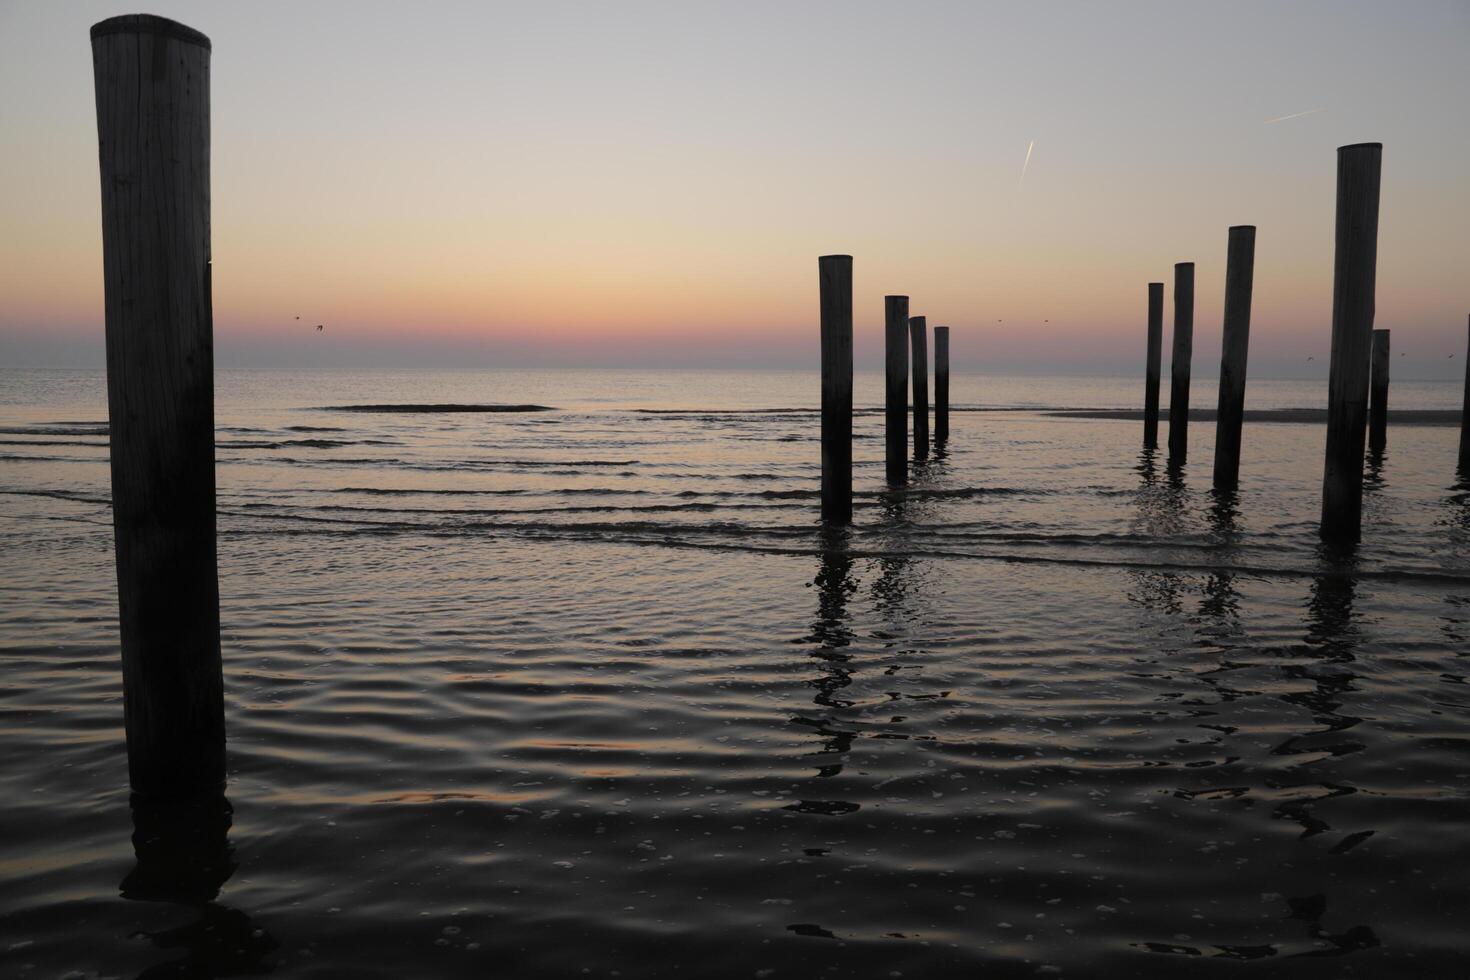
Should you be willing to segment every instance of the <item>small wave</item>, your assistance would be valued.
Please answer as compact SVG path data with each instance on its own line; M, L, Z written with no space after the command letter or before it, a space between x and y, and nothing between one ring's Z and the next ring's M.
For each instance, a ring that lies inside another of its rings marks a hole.
M820 497L820 490L801 490L729 491L707 491L687 490L675 492L674 496L681 497L715 497L719 498L742 497L748 497L768 499L814 499ZM864 494L855 494L856 497Z
M74 439L0 439L0 445L25 446L94 446L107 447L111 444L107 441Z
M675 418L724 418L790 415L795 416L812 416L820 414L820 407L799 407L717 408L691 408L669 409L639 408L629 410L632 414L651 415ZM980 405L972 404L950 404L949 413L1099 413L1099 417L1113 417L1105 414L1130 410L1047 405ZM855 416L883 415L886 411L885 406L854 406L851 413ZM1137 411L1138 418L1142 419L1142 411ZM1162 411L1167 412L1167 406Z
M1326 409L1310 408L1289 408L1285 409L1245 409L1242 418L1245 422L1326 424L1328 413ZM1449 426L1460 424L1461 412L1457 410L1401 409L1389 409L1387 413L1388 422L1398 426ZM1046 409L1043 413L1052 417L1082 419L1134 421L1143 420L1145 416L1141 410L1131 409ZM1191 421L1208 422L1217 420L1217 409L1191 408L1188 414ZM1168 412L1165 406L1160 412Z
M340 440L315 438L275 441L254 441L248 440L226 441L217 441L216 446L220 448L243 449L247 448L268 449L275 449L296 447L315 448L338 448L359 445L399 445L403 443L393 440L366 439L356 440Z
M300 465L345 466L369 466L387 469L403 469L424 472L502 472L508 468L515 469L539 468L541 472L551 475L580 475L580 468L593 467L624 467L640 465L638 460L582 460L564 461L542 460L465 460L444 463L424 462L392 457L322 457L308 458L283 456L272 459L273 463ZM240 462L241 460L224 459L219 462ZM29 459L42 457L18 457Z
M221 509L220 514L266 521L299 522L320 527L322 533L409 533L451 537L473 534L522 536L539 540L654 546L687 549L817 557L834 553L822 543L816 523L759 525L742 522L672 523L649 520L606 521L490 520L443 521L387 520L295 514L265 514ZM898 548L857 544L840 552L851 560L962 560L1195 575L1225 574L1260 579L1294 580L1339 577L1343 579L1458 586L1470 583L1470 573L1443 569L1385 568L1356 568L1348 572L1328 566L1263 564L1255 562L1222 560L1223 552L1211 560L1170 560L1152 557L1109 557L947 547L941 540ZM224 533L253 533L246 529L229 528ZM277 533L293 533L277 525ZM883 529L859 528L858 533ZM1023 542L1000 540L1003 545Z
M794 415L817 415L821 409L813 408L761 408L739 409L657 409L644 408L630 410L635 414L696 417L787 414ZM854 409L855 414L864 410Z
M503 405L491 404L448 404L379 404L323 406L314 410L331 411L377 413L518 413L556 411L553 407L534 404Z
M854 497L863 497L885 499L963 499L993 496L1026 495L1046 495L1057 491L1040 488L991 487L965 487L942 489L914 488L892 489L855 493Z
M516 495L651 495L653 491L638 489L592 488L558 488L554 490L546 490L519 488L487 489L399 488L346 487L323 491L327 493L379 495L489 496Z
M295 512L323 512L434 515L446 518L459 518L468 516L566 514L581 513L667 513L736 510L778 511L805 505L786 502L748 503L728 502L693 502L662 504L616 505L578 505L545 507L471 508L374 507L344 504L298 506L262 501L248 501L235 506L256 510L273 510L281 512L281 516L289 516Z
M30 426L12 426L0 427L0 434L13 435L74 436L106 436L109 432L107 424L95 425L85 424L75 425L68 423L43 423Z
M107 505L111 504L110 496L90 495L82 492L51 489L32 489L28 490L12 489L0 489L0 494L19 496L30 496L64 500L68 501Z
M45 461L50 462L75 462L94 463L103 461L104 457L97 456L92 457L61 456L33 454L18 454L0 453L0 461L29 462Z

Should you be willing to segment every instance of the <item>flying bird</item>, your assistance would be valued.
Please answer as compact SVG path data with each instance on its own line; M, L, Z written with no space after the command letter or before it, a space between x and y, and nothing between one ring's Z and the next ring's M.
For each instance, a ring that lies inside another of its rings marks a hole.
M324 328L324 324L317 324L315 328L317 332L323 332Z
M1314 360L1314 356L1308 356L1305 360L1310 361Z
M302 318L298 315L294 317L295 320L299 320Z

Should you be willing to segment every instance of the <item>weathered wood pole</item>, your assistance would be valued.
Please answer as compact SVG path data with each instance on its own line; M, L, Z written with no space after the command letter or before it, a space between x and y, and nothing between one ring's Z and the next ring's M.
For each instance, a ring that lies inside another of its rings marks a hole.
M1214 488L1221 490L1232 490L1237 488L1246 380L1253 277L1255 226L1232 226L1228 232L1228 237L1223 324L1223 339L1217 410L1217 430L1213 475Z
M1169 460L1172 465L1184 464L1187 456L1187 434L1191 373L1194 279L1194 262L1175 264L1174 311L1171 374L1171 398L1169 408Z
M1144 448L1156 449L1159 411L1159 395L1162 341L1163 283L1148 283L1147 349L1144 418Z
M886 477L888 484L903 485L907 479L907 432L909 325L907 296L890 295L885 297L885 367L886 371L885 408Z
M909 325L911 344L912 401L915 459L927 458L929 450L929 418L927 370L927 321L925 316L910 317Z
M852 393L853 371L852 257L848 255L831 255L819 257L822 409L821 420L821 492L823 521L835 524L850 524L852 519Z
M209 170L209 39L195 30L159 16L127 15L106 19L91 28L99 145L112 493L126 731L131 785L142 795L182 795L221 787L225 777L225 744L216 557Z
M942 445L947 442L949 431L949 340L950 327L937 325L934 329L934 380L935 384L934 399L934 438L937 445Z
M1369 425L1368 444L1371 451L1380 452L1386 447L1387 401L1390 376L1390 329L1373 329L1372 336L1370 378Z
M1470 481L1470 340L1468 340L1465 358L1466 372L1463 399L1460 440L1458 458L1458 471L1465 481ZM1467 316L1467 332L1470 332L1470 316Z
M1376 255L1382 147L1378 142L1343 146L1338 149L1334 279L1328 415L1320 536L1326 541L1339 544L1358 542L1361 534L1361 506L1370 345L1375 308Z

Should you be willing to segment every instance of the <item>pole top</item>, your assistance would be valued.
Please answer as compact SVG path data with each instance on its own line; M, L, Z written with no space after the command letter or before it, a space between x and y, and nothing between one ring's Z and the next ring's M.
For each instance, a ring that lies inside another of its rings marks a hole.
M1256 225L1236 225L1234 226L1230 226L1228 230L1232 232L1237 231L1243 231L1245 230L1256 231Z
M927 324L927 317L924 315L919 315L910 317L910 324Z
M1189 262L1180 262L1175 264L1175 268L1176 270L1188 268L1189 269L1193 269L1195 263L1191 261Z
M885 300L903 300L907 301L910 297L906 294L890 294L885 296Z
M1338 147L1339 153L1351 150L1366 149L1376 149L1381 151L1383 144L1380 142L1366 142L1346 145Z
M819 261L822 261L834 259L846 259L851 261L853 257L849 254L831 254L829 255L824 255L819 257Z
M1161 289L1166 285L1162 282L1149 282L1148 285L1150 287L1157 287Z
M154 34L201 46L207 50L212 50L210 39L202 33L170 19L150 14L129 14L112 17L93 25L90 31L90 37L94 41L100 37L117 34Z
M944 325L939 325L934 327L934 330L939 331L944 331L948 332L951 327Z

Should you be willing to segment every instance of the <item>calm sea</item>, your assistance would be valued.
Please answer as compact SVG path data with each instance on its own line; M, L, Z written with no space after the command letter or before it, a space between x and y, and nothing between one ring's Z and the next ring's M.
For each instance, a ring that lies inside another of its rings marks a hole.
M1137 407L1139 379L955 377L947 451L916 465L907 492L884 492L879 376L856 379L855 527L825 536L817 524L818 388L812 372L220 372L217 387L220 576L231 775L227 802L193 813L134 813L127 794L109 505L105 381L100 371L0 371L0 976L632 977L1452 976L1470 956L1470 850L1462 846L1470 805L1470 489L1454 485L1455 428L1394 426L1386 454L1367 463L1364 542L1353 556L1323 554L1315 539L1325 429L1307 424L1247 424L1238 499L1210 494L1213 424L1191 427L1192 462L1178 475L1139 450L1140 423L1049 417L1043 409ZM554 412L469 415L351 412L332 405L537 402ZM1248 408L1321 407L1324 382L1252 381ZM1394 408L1458 408L1459 385L1401 382ZM1196 378L1195 405L1213 407L1213 382Z

